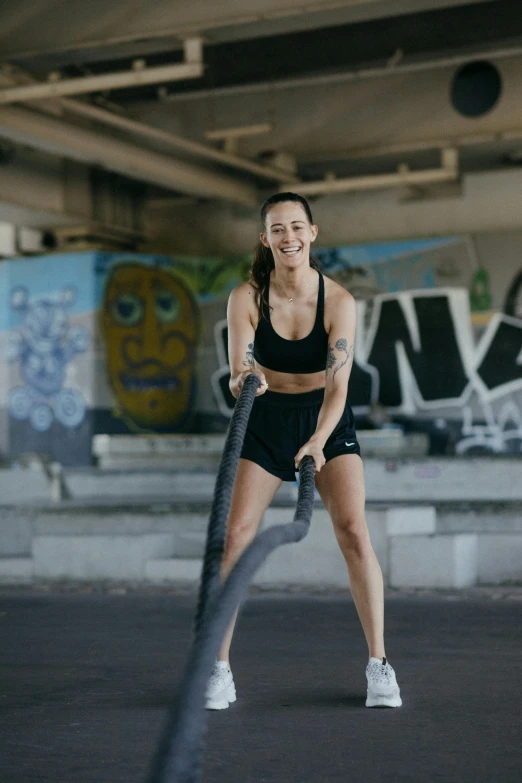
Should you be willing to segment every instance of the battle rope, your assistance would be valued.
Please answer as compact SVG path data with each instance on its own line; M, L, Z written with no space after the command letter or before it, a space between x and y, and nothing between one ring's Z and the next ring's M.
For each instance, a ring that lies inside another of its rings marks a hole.
M210 595L220 586L220 570L225 544L227 525L237 468L250 414L260 382L259 376L249 374L246 378L235 406L225 442L223 453L217 475L208 527L199 597L195 618L194 630L196 637L199 631L204 613L208 607Z
M247 422L259 383L257 376L247 376L232 417L216 485L204 563L195 637L178 693L162 734L147 783L197 783L202 767L204 733L206 729L205 701L207 684L221 644L234 613L247 590L253 576L272 550L283 544L302 540L308 532L312 513L314 494L314 463L311 457L304 457L299 466L300 479L296 509L292 523L271 527L256 537L237 562L223 585L219 585L219 572L226 531L226 525L236 471Z

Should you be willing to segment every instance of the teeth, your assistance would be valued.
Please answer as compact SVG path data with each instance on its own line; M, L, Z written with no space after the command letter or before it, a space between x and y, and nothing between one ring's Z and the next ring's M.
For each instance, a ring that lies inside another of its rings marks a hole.
M293 248L283 249L283 252L287 254L297 252L301 249L297 247L298 248Z

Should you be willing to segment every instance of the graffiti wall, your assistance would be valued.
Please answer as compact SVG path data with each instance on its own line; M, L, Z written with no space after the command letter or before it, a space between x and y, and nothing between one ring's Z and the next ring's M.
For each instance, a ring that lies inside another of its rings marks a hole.
M248 277L249 256L195 258L87 252L0 262L0 457L12 460L27 452L38 452L67 465L90 464L92 436L99 433L225 432L235 402L228 389L226 306L230 290ZM317 252L325 273L352 292L357 300L358 318L354 366L348 392L359 427L375 426L376 412L390 425L442 434L446 453L522 453L522 236L508 238L455 237L354 247L326 248Z
M96 296L98 319L97 381L95 427L97 432L121 433L126 432L197 432L224 431L227 421L220 412L209 388L210 366L215 369L217 359L211 335L216 320L223 317L230 290L248 276L249 257L230 257L194 258L98 253L95 260Z
M88 257L65 257L56 262L49 258L27 259L3 263L2 304L0 315L0 346L2 357L1 367L4 380L0 390L2 451L11 455L24 452L48 454L65 462L87 463L90 458L90 425L87 413L93 402L91 385L92 373L92 344L94 335L93 312L93 283L92 266Z
M229 292L248 274L249 258L174 258L160 256L85 252L4 261L0 266L0 457L11 460L32 451L69 465L90 463L92 436L97 433L195 432L223 430L228 422L219 411L208 387L206 372L210 360L216 362L213 343L209 358L208 337L217 319L223 317Z
M349 399L360 426L372 426L371 413L384 409L388 423L439 435L446 453L522 453L522 242L520 246L521 269L511 265L497 290L492 291L488 266L498 265L498 259L480 259L473 239L468 237L451 237L440 239L321 250L318 254L324 272L352 292L356 296L358 316L354 363L349 388ZM215 338L220 367L212 376L212 385L221 410L225 416L233 409L234 401L228 389L227 326L224 319L216 326Z

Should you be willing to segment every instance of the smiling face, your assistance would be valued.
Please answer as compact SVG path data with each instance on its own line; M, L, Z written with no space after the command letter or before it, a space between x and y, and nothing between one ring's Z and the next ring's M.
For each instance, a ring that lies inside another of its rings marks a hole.
M269 209L265 223L265 232L260 234L261 242L272 250L275 264L290 269L309 264L310 245L316 238L318 231L317 225L310 225L305 211L300 203L291 201L285 201L274 205Z
M186 415L192 394L195 368L195 355L198 332L198 317L196 305L190 291L180 279L160 269L142 264L122 264L113 270L106 286L102 316L107 355L107 367L111 385L123 409L136 424L150 429L175 429Z

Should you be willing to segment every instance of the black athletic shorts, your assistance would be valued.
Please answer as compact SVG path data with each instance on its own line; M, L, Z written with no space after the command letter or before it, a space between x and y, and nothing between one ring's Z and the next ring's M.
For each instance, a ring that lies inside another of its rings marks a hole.
M319 413L324 397L324 388L292 395L268 390L262 395L255 398L249 419L241 457L253 461L270 473L286 481L296 481L295 456L299 450L311 437L315 432ZM341 454L361 454L355 431L353 411L347 401L344 410L338 423L326 442L323 451L326 462Z

